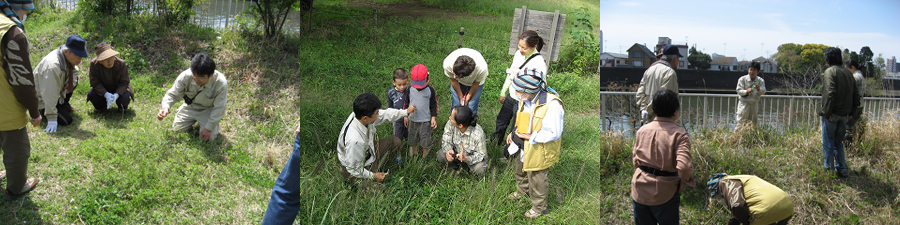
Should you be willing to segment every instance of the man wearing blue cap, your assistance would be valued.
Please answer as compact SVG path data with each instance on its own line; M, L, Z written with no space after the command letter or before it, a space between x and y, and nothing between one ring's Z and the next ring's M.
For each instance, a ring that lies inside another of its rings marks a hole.
M659 91L665 89L671 90L677 94L678 92L678 80L675 68L678 64L682 56L677 47L670 44L665 46L661 54L658 56L659 60L655 62L645 71L636 94L637 107L641 110L641 117L644 123L650 123L656 116L652 108L652 96Z
M73 121L71 114L74 110L69 103L72 94L77 84L77 65L81 63L82 59L89 56L85 48L87 41L78 35L70 35L66 40L65 44L52 51L39 62L34 71L35 80L36 80L35 86L39 103L39 109L43 117L48 121L45 131L49 133L53 133L57 131L57 126L63 126L71 124Z

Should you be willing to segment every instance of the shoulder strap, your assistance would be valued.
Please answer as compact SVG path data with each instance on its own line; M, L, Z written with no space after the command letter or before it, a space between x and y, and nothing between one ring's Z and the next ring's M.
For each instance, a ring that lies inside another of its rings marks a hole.
M345 149L346 147L346 135L349 127L352 123L352 119L344 128L342 134L342 138L341 143L345 145Z
M539 55L540 55L539 51L538 53L533 54L523 62L521 66L519 67L520 71L530 60Z

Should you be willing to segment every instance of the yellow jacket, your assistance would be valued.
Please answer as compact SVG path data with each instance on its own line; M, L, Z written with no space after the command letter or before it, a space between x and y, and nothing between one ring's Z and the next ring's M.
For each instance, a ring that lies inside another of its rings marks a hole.
M537 171L544 170L552 166L558 162L561 145L561 138L544 143L533 144L529 141L525 141L523 149L523 171ZM533 134L538 131L543 127L543 120L546 118L549 107L551 101L557 101L562 104L560 98L552 93L541 92L537 97L536 105L533 112L529 129ZM524 101L519 101L519 112L524 111Z

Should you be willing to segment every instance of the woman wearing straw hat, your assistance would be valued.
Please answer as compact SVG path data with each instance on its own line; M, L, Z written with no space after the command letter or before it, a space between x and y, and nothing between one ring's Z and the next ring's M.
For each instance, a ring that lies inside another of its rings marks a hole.
M110 44L104 42L95 46L94 50L96 57L91 60L89 73L91 89L87 94L87 98L95 108L97 112L103 112L110 108L115 104L118 108L118 112L125 112L133 96L133 91L130 85L130 79L127 66L121 58L115 57L120 52L113 50Z

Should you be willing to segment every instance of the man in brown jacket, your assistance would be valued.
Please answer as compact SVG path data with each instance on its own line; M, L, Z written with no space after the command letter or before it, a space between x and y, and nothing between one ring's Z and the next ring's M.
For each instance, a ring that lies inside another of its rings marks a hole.
M631 196L633 200L633 205L635 224L679 224L680 190L687 185L694 187L692 160L690 152L691 144L689 135L686 130L678 126L675 122L679 115L680 102L676 93L672 90L664 89L654 93L652 107L657 116L652 122L641 127L636 134L636 141L633 148L633 163L635 170L632 180L632 187Z
M112 107L113 103L117 104L119 112L123 112L127 109L133 95L133 91L130 85L130 78L127 66L121 58L115 57L119 52L113 50L110 44L104 42L95 46L94 50L96 57L90 61L90 84L92 88L87 95L87 100L91 102L96 111L102 112Z

